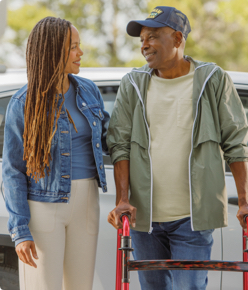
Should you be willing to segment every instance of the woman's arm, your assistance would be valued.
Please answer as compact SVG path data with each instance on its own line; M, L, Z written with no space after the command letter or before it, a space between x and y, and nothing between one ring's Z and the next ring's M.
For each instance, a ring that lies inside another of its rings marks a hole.
M28 225L30 218L30 213L27 198L27 186L28 182L26 174L26 163L23 159L23 142L24 120L24 103L14 96L10 101L7 110L5 118L4 140L3 153L2 175L3 179L6 205L9 215L8 228L13 241L21 238L28 237L32 238Z
M30 254L30 248L36 257L37 256L34 243L28 225L30 218L30 213L27 198L27 188L26 163L23 159L23 142L24 120L24 102L14 95L9 103L6 114L5 119L4 141L3 154L2 174L3 178L6 207L9 213L8 228L11 235L12 239L16 244L16 248L19 258L23 261L34 266L34 263ZM19 256L19 249L22 249ZM29 245L28 250L27 249L27 244Z

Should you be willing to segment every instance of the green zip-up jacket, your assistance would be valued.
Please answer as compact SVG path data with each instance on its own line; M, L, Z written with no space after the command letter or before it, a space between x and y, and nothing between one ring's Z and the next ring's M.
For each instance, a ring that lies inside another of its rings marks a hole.
M225 175L223 157L229 164L239 161L248 161L248 128L246 116L242 104L234 86L228 74L215 64L196 61L186 56L185 58L193 62L195 66L195 71L193 83L193 127L191 135L191 150L189 158L189 180L191 225L193 230L207 230L227 226L227 196L225 184ZM109 127L107 137L107 142L113 164L122 160L130 160L130 203L137 208L136 225L135 230L152 232L152 196L153 192L152 163L150 152L150 136L149 127L147 123L145 107L149 82L153 71L146 65L139 69L134 69L122 78ZM170 154L170 152L161 152L161 154Z

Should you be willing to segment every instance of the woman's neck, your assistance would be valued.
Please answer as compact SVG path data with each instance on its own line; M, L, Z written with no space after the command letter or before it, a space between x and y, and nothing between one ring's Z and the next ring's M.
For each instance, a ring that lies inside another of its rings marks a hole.
M68 76L68 74L66 74L64 75L63 86L63 92L64 94L68 91L70 86L70 82ZM62 93L61 86L58 90L59 94L60 94Z

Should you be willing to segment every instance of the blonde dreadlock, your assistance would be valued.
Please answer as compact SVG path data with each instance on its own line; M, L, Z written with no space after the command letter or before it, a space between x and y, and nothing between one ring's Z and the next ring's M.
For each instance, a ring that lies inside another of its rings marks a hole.
M64 75L63 73L69 56L71 44L71 23L63 19L52 17L46 17L37 23L33 29L28 39L26 54L28 84L24 116L24 153L23 158L26 162L27 170L27 175L35 179L36 183L41 178L45 178L45 172L49 175L51 156L50 152L52 140L57 129L57 123L64 101L63 87ZM70 34L70 41L69 50L67 56L65 47L68 31ZM58 90L59 88L62 92L62 103L58 105L60 96ZM74 126L76 131L75 125L68 111L67 112L69 120Z

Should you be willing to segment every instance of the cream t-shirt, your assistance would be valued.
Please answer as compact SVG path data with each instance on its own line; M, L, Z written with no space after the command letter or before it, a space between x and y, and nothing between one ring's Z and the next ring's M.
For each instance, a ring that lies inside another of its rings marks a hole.
M149 84L147 95L147 118L151 135L151 152L153 179L153 222L162 222L173 221L190 216L189 170L188 163L191 147L191 137L193 122L192 98L193 88L194 66L191 61L189 73L184 76L172 79L167 79L161 78L153 74Z

